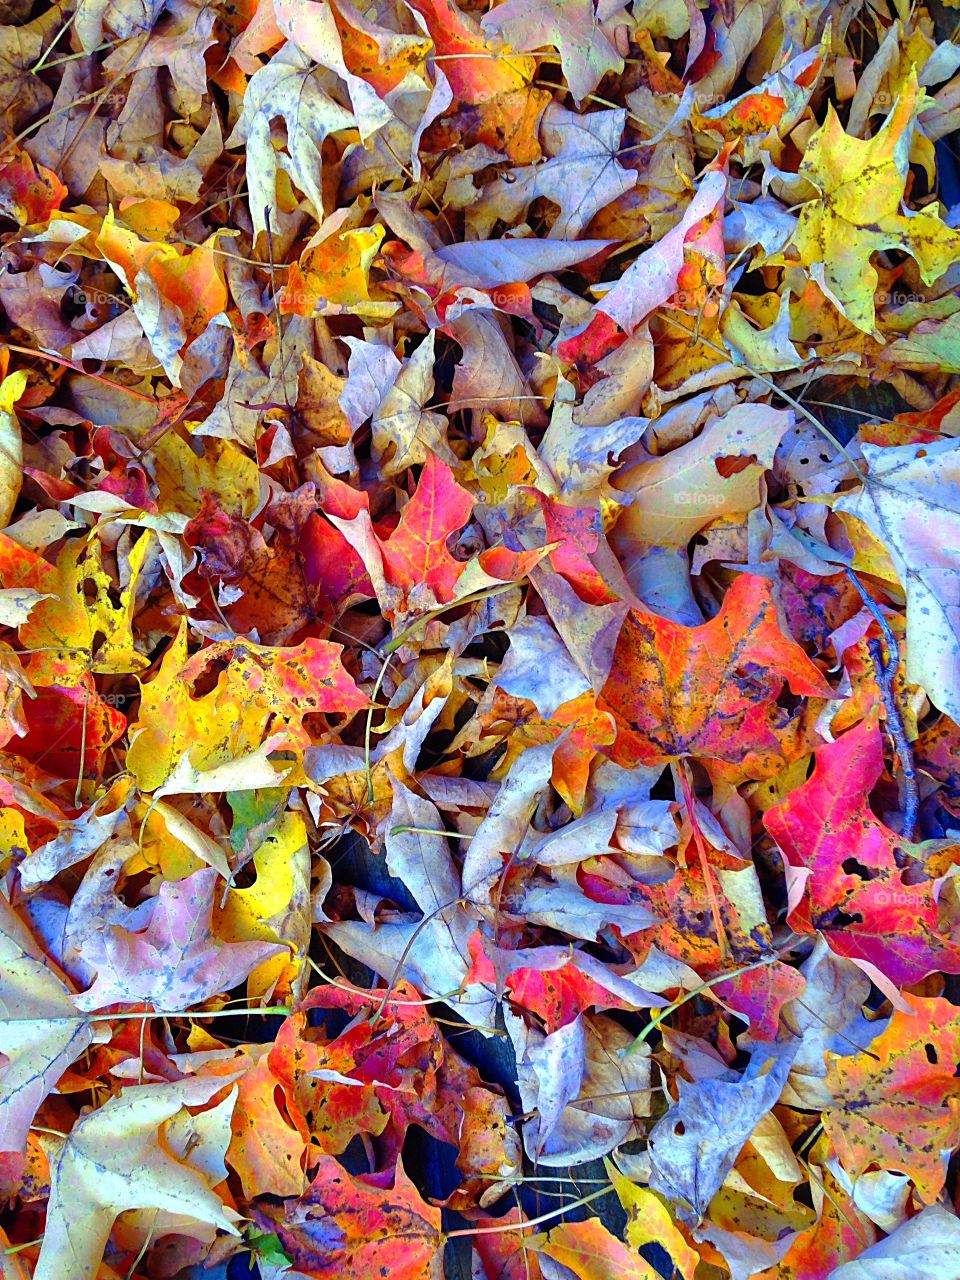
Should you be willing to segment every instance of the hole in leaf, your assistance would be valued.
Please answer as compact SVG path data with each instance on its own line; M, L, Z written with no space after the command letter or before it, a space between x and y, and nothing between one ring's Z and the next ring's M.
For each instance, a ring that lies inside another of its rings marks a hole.
M870 879L875 877L877 873L866 866L855 858L851 856L842 863L842 870L849 875L857 875L865 879Z
M638 1251L643 1259L662 1277L669 1279L677 1273L673 1261L667 1250L660 1243L651 1241L641 1245Z
M724 478L729 478L744 471L751 466L756 465L757 461L756 456L752 455L736 456L719 457L715 459L716 470Z

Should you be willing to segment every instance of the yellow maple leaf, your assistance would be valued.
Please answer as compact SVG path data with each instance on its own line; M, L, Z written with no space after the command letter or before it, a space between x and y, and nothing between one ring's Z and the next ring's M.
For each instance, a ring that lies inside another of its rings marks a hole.
M126 762L142 791L153 792L165 785L186 755L192 768L202 773L241 759L260 749L270 733L279 733L287 748L302 753L312 740L301 722L305 714L332 710L357 711L368 704L340 663L340 646L310 638L290 649L261 646L245 641L216 643L187 660L187 627L184 620L154 679L143 685L138 719L131 729L131 743ZM190 696L194 681L220 660L228 662L213 688L200 697Z
M134 648L132 629L137 584L153 535L147 532L138 539L128 557L129 580L119 594L119 603L113 603L115 584L103 566L101 544L97 538L68 541L59 559L53 592L39 602L19 632L23 650L36 650L30 664L30 674L34 684L59 684L74 687L91 673L108 674L135 672L148 666L148 660Z
M816 283L846 317L863 332L875 331L875 296L879 276L870 261L874 252L895 248L915 258L924 282L932 285L960 255L960 233L950 228L934 212L900 213L909 169L909 155L920 90L915 71L880 131L868 141L847 135L831 105L824 126L811 138L798 173L820 192L819 198L804 204L792 242Z

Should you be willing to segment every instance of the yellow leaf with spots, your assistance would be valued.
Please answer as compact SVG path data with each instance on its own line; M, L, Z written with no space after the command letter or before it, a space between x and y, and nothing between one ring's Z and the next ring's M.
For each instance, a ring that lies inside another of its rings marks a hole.
M803 205L792 243L820 289L856 327L869 334L875 330L875 296L879 277L870 260L877 251L893 249L909 254L917 261L923 281L932 285L960 256L960 233L946 225L935 213L900 213L909 171L909 159L919 94L915 71L882 128L872 139L863 140L847 135L831 105L824 126L811 138L798 173L820 192L819 198Z
M151 448L151 458L159 492L159 507L162 512L171 511L190 516L199 515L202 504L202 494L206 491L216 495L223 510L249 517L257 510L260 491L260 478L256 462L231 442L210 437L199 437L188 441L171 431L160 437Z
M605 1161L605 1168L627 1217L626 1234L627 1243L638 1252L645 1245L656 1243L668 1253L673 1267L673 1275L686 1280L691 1280L701 1257L689 1245L676 1226L667 1207L654 1193L631 1182L609 1161Z
M20 629L20 640L23 650L34 650L28 670L33 684L77 686L88 673L115 674L141 671L149 661L135 649L132 631L137 586L153 534L144 533L132 547L127 563L128 582L120 591L103 564L101 543L95 538L68 541L60 556L50 594L36 605L26 623Z
M339 401L346 384L346 379L337 375L320 361L305 353L302 359L298 379L297 411L303 421L305 429L316 438L315 442L318 447L347 444L352 436L353 428L340 405Z
M350 713L367 707L367 700L340 663L342 646L310 637L295 647L279 648L239 640L216 643L187 658L187 627L184 621L155 678L143 685L138 719L132 727L127 765L142 790L150 793L162 787L186 754L192 767L200 773L236 760L260 748L273 735L280 735L285 747L300 756L313 740L302 722L305 715L325 712ZM214 687L201 696L193 696L194 686L218 664L224 664Z
M17 809L4 807L0 811L0 875L5 872L14 856L20 860L30 851L30 845L25 828L23 815Z
M475 452L472 460L476 481L487 505L495 506L506 501L514 488L531 485L540 488L541 477L539 473L535 453L524 428L519 423L501 423L490 414L484 414L482 421L484 432L483 444Z
M331 235L306 249L298 262L291 263L287 283L279 300L282 313L307 316L320 315L353 314L370 318L387 318L399 308L395 301L371 299L369 273L385 233L383 226L348 230Z

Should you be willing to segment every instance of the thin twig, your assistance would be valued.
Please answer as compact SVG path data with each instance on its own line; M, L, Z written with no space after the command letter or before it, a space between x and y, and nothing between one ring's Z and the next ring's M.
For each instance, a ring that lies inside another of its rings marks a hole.
M876 678L884 707L887 729L895 748L900 765L901 777L902 836L909 842L914 841L919 808L919 790L913 754L907 738L902 714L896 694L894 684L899 668L900 657L897 639L882 610L866 591L853 570L845 564L844 571L856 588L865 606L877 622L883 637L883 646L877 638L868 640L867 647L876 672Z

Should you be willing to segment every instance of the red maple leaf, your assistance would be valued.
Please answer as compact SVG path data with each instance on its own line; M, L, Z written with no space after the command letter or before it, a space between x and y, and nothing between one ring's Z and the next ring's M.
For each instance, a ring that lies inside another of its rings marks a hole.
M385 574L389 582L408 591L421 583L430 588L440 603L447 603L453 598L455 585L464 567L447 549L446 539L466 523L473 509L474 501L471 495L457 484L449 466L430 453L413 496L404 508L398 526L388 538L380 540Z
M792 909L787 922L800 932L822 931L832 949L900 985L911 985L937 969L960 973L960 944L942 933L934 882L924 875L922 862L911 857L903 839L871 813L868 796L883 771L882 737L876 722L870 719L817 751L814 775L765 816L765 826L778 844L790 869Z

